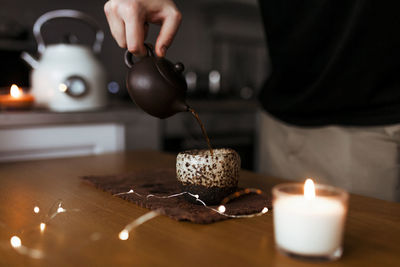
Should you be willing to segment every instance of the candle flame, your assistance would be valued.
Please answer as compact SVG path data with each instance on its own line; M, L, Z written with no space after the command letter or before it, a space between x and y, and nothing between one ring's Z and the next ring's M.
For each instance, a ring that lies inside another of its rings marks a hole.
M11 246L15 248L17 248L21 247L22 243L20 238L17 236L12 236L10 240Z
M307 199L314 199L315 197L315 186L313 181L311 180L313 179L308 179L305 181L304 190L304 197Z
M22 91L17 85L13 84L10 89L10 94L13 98L17 98L21 97L23 93Z
M36 214L40 212L40 208L37 206L35 206L33 210L34 210L34 214L35 212Z

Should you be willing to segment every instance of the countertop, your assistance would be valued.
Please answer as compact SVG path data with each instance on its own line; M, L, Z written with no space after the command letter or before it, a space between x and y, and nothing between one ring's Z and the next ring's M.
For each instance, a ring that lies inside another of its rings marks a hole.
M133 204L96 189L82 182L79 177L86 175L102 175L124 173L134 170L169 167L174 168L175 162L175 155L146 150L94 156L0 164L0 265L9 266L204 266L376 266L400 266L400 204L354 195L350 196L350 205L344 241L344 255L340 260L330 263L310 263L291 259L278 253L274 247L272 218L273 210L260 217L244 219L232 219L208 225L201 225L185 222L178 222L163 216L157 217L138 227L127 241L118 240L118 233L130 222L149 211ZM257 187L269 192L273 185L284 181L250 172L241 171L240 186ZM41 250L44 257L40 259L34 259L17 253L9 244L12 235L18 235L25 246ZM44 232L40 234L39 225L42 217L59 198L63 201L63 207L68 211L58 215L49 222ZM40 207L41 212L36 215L33 211L34 206Z

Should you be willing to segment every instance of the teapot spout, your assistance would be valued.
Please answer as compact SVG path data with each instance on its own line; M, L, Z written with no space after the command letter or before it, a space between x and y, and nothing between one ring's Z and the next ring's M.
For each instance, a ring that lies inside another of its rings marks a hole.
M190 107L190 106L185 103L186 102L176 101L174 105L174 110L177 112L185 112L189 111Z
M38 62L35 58L28 53L26 52L22 52L21 54L21 58L29 65L34 69L36 69L39 63Z

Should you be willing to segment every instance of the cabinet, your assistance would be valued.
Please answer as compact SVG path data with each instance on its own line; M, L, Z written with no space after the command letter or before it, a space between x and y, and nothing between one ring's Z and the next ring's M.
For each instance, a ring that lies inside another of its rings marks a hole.
M0 161L9 161L48 158L87 155L119 151L125 150L125 143L124 126L120 124L107 123L109 124L77 125L61 125L34 127L6 129L0 130Z
M0 161L14 161L61 157L91 155L134 149L160 149L160 141L159 120L151 117L135 108L128 108L121 107L92 112L56 113L41 111L19 112L12 112L0 113Z

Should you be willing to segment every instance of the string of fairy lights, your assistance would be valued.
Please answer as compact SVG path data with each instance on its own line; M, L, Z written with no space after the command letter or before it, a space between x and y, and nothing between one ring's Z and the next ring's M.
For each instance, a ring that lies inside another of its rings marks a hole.
M260 194L264 193L260 189L246 188L231 195L225 198L217 208L207 205L204 201L199 198L199 195L188 192L182 192L169 195L155 195L153 194L143 195L137 192L133 188L128 191L114 194L112 196L117 196L133 194L141 198L150 199L150 198L167 199L173 198L185 195L192 197L207 209L211 210L223 216L231 218L248 218L260 216L268 212L268 208L264 207L260 212L250 214L238 215L230 214L226 213L226 204L235 199L244 195L253 193L256 194ZM128 224L119 232L118 237L121 240L129 240L130 232L139 226L152 219L162 214L160 208L146 213L143 215L137 218ZM40 259L45 257L45 253L41 250L25 246L19 236L13 235L10 239L10 244L13 249L20 254L35 259ZM70 212L77 212L81 210L77 209L64 209L62 200L57 200L51 207L44 219L38 226L40 233L44 233L50 221L60 214ZM32 211L36 214L40 214L41 210L39 206L34 206ZM92 235L91 239L95 241L99 239L98 234L100 233L94 233L97 235Z
M234 194L230 195L222 200L222 204L215 208L207 205L204 201L200 199L198 194L193 194L187 191L164 196L160 196L152 194L144 195L140 194L133 189L128 190L130 191L113 194L113 196L117 196L133 194L139 197L149 199L151 198L166 199L178 197L183 195L187 195L194 198L196 202L198 202L206 208L213 211L218 213L223 216L231 218L248 218L253 217L260 216L268 212L268 208L265 206L260 212L251 214L239 215L227 214L225 204L235 199L248 194L254 193L259 195L263 193L260 189L247 188L240 191L235 192ZM159 211L155 210L145 214L132 222L125 227L119 234L119 238L122 240L127 240L129 237L129 232L136 227L145 222L159 215Z
M23 245L21 238L15 235L10 238L11 247L15 249L19 253L35 259L40 259L44 257L44 254L42 250L26 247L28 246ZM42 222L40 222L39 227L39 231L43 234L48 223L52 220L58 215L62 213L70 212L74 212L81 211L78 209L66 209L62 206L63 204L62 200L57 200L51 207L49 211ZM38 206L34 206L33 211L36 215L40 213L40 209Z

